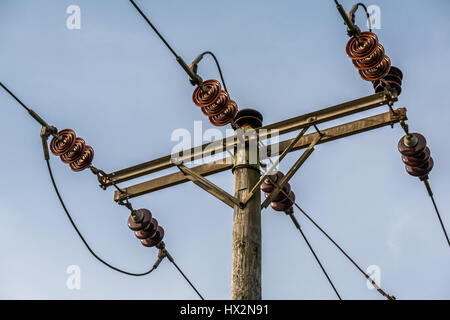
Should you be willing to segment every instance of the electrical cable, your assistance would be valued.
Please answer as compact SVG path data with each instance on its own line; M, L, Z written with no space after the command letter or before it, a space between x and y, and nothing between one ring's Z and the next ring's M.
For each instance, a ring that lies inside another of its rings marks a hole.
M54 190L65 213L71 224L86 247L91 254L100 262L106 266L116 271L127 275L134 276L144 276L150 273L157 268L154 266L149 270L145 272L141 273L133 273L126 271L120 269L111 265L99 257L91 248L83 236L74 222L61 196L58 188L54 178L49 159L46 159L47 166L48 170Z
M367 8L365 4L360 2L360 3L355 4L352 8L349 13L351 15L352 21L353 22L354 22L355 16L355 14L359 6L363 7L364 10L366 14L369 28L369 32L372 32L372 26L370 18L370 15Z
M325 269L306 236L303 231L298 221L294 215L293 212L292 207L291 210L286 212L287 215L289 215L296 228L298 229L310 250L321 269L339 300L343 300L342 299L335 286ZM268 176L275 185L279 185L269 176ZM259 140L258 140L260 144L261 145L265 147L265 145ZM272 161L269 156L269 161L274 165L273 161ZM261 175L264 175L264 172L261 171ZM287 196L286 193L282 192Z
M59 189L56 183L48 156L48 147L46 141L46 137L41 135L43 139L43 146L44 156L47 166L48 171L54 190L63 209L72 226L87 249L97 260L109 268L118 272L131 276L144 276L149 274L157 268L163 259L167 256L184 278L199 296L203 301L204 299L199 292L175 262L173 258L169 255L165 249L163 250L164 254L159 254L157 259L151 269L142 273L134 273L123 270L113 266L101 258L93 251L79 230L72 218L59 191ZM40 118L34 111L29 108L5 86L0 81L0 86L6 91L27 111L41 124L46 128L50 128L47 123ZM94 174L98 176L105 172L96 168L91 165L90 168ZM122 191L117 185L113 185L120 191Z
M296 227L298 229L306 243L309 248L315 259L319 265L323 273L340 301L342 299L335 286L325 269L322 264L311 245L303 231L300 225L294 215L292 210L292 212L288 213L288 214Z
M175 57L176 58L178 58L179 57L172 47L171 47L165 39L160 33L157 28L156 28L142 11L133 0L130 0L130 1L135 8L145 20L148 24L163 42Z
M225 91L229 93L229 91L227 89L223 75L221 69L220 64L214 53L210 51L206 51L201 54L202 56L207 54L211 56L214 60L216 64L218 71L220 75L221 81Z
M437 206L435 201L431 187L428 181L428 179L425 179L423 180L429 195L431 199L437 215L439 220L445 236L448 244L450 247L450 242L446 229L442 220Z
M294 201L294 205L301 211L306 218L312 222L314 226L332 242L357 269L366 277L366 279L370 281L372 285L376 288L378 292L389 300L395 300L396 298L384 292L367 273L363 271L363 270L345 251L326 233L308 214ZM281 192L288 198L288 194L284 192L281 188Z
M157 28L153 25L149 19L138 6L133 0L129 0L135 8L153 30L172 53L182 68L188 75L192 80L194 85L196 84L201 88L202 92L207 92L207 90L202 84L202 79L192 71L183 59L174 50L160 33Z
M16 100L26 111L30 112L31 109L26 106L20 99L5 86L0 81L0 86Z
M196 293L201 299L202 300L206 300L203 297L192 283L189 279L184 273L179 266L175 263L174 259L171 259L171 257L169 257L169 261L174 265L179 272L189 284Z

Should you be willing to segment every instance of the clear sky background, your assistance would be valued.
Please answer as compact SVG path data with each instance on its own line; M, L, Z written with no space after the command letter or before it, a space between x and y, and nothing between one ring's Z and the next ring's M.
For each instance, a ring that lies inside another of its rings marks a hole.
M175 143L169 139L174 129L185 128L192 132L195 120L202 120L204 129L212 127L191 100L193 88L172 56L127 0L0 0L0 80L50 123L61 129L72 128L95 149L94 165L110 172L169 154ZM179 53L188 61L204 50L214 51L220 60L230 93L241 108L255 108L263 113L265 125L374 93L371 84L362 80L344 52L347 39L345 28L332 0L310 1L181 1L158 1L140 0L139 4ZM396 145L403 133L399 126L380 129L319 146L291 182L300 204L364 268L374 264L381 268L381 286L400 299L450 299L450 252L423 183L405 173ZM136 278L127 276L106 268L90 255L67 220L53 191L42 154L39 134L40 128L9 95L0 90L1 117L0 198L0 299L197 299L196 295L170 263L165 260L152 275ZM375 30L392 62L404 71L403 92L395 107L407 107L410 127L426 136L435 162L430 181L445 224L450 228L449 159L450 17L450 1L378 1L366 2L381 7L381 30ZM176 260L207 299L229 299L233 210L192 184L183 184L132 200L133 206L149 208L166 231L165 243ZM55 176L67 205L84 236L98 254L112 264L132 272L142 272L151 268L158 250L143 247L127 227L128 210L113 203L113 190L103 191L90 171L74 173L56 157L51 158ZM267 299L336 299L335 295L296 229L285 215L268 209L263 212L263 297ZM365 278L300 213L295 212L305 232L344 299L381 299L376 290L367 290ZM81 8L81 30L68 30L66 8L73 3ZM67 269L71 264L81 267L81 290L70 290L66 287ZM198 69L204 79L219 77L213 61L207 56ZM232 173L216 174L211 180L230 192L234 189ZM295 151L283 163L280 168L286 172L300 153ZM384 112L386 106L335 123ZM358 24L364 26L364 15L358 11ZM143 181L163 174L158 173L132 182ZM347 10L355 2L343 0Z

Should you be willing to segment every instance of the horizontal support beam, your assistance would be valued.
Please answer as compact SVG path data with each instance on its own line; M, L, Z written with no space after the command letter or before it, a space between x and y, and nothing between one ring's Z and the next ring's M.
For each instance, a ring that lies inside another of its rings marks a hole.
M258 129L259 137L262 140L270 137L274 129L280 135L301 129L307 126L322 123L384 105L390 101L388 97L384 92L365 97L330 107L263 127ZM102 188L106 188L111 185L123 182L175 166L172 161L171 154L163 157L137 165L107 174L99 179ZM225 139L192 148L184 153L189 156L177 159L185 163L191 162L195 159L201 159L205 153L212 156L218 152L223 152L234 148L236 142L233 138ZM396 101L398 97L394 96L391 101Z
M384 113L333 127L328 129L320 130L323 135L318 144L329 142L338 139L397 123L401 120L407 120L406 112L406 108L400 108L395 110L396 115L393 115L389 112ZM139 196L169 187L190 181L183 173L179 172L154 179L125 188L121 188L126 192L122 194L116 190L114 197L115 201L119 201ZM203 176L206 176L232 169L233 165L233 159L229 157L222 160L198 166L190 169ZM317 138L318 133L312 133L302 137L293 147L291 151L307 148L313 140ZM283 152L289 146L293 139L290 139L279 143L279 152ZM267 151L263 150L260 154L271 156L271 146L267 146ZM261 160L265 160L264 156Z

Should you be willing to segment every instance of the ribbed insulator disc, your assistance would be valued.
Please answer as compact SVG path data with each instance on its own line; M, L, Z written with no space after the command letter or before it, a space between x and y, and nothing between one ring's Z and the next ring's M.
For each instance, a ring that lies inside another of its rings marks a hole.
M419 133L412 133L418 140L418 141L417 145L413 147L409 147L405 145L405 136L400 139L398 145L398 149L401 154L407 156L413 156L421 153L425 150L427 143L425 137Z
M433 158L431 156L429 159L423 166L419 167L410 166L406 165L405 167L407 172L411 175L417 177L423 177L427 175L433 168L434 164Z
M276 197L271 201L275 202L279 202L282 201L286 199L285 192L287 195L291 191L291 187L289 183L286 183L283 188L284 194L283 192L280 191Z
M51 141L50 146L50 150L54 155L59 156L60 156L71 150L71 149L75 143L76 137L76 135L74 131L70 129L64 129L57 133L61 137L61 141L60 141L54 137Z
M69 163L69 164L81 158L82 155L85 148L85 141L81 138L77 137L73 146L69 151L60 156L60 159L65 163Z
M93 160L94 156L94 150L89 146L85 146L84 150L81 157L77 160L73 162L69 165L72 170L76 172L81 171L85 169L90 166Z
M400 69L392 65L387 75L383 78L391 87L397 91L397 95L400 95L402 91L402 81L403 75ZM380 80L372 81L373 85L374 88L376 93L384 91L384 87Z
M201 108L202 113L207 116L214 116L219 114L225 110L228 105L229 101L230 103L230 98L227 92L222 90L219 95L216 101L212 104Z
M223 126L227 124L232 122L237 112L237 106L236 104L232 99L228 104L226 109L221 113L215 116L209 117L210 122L214 125L217 126Z
M128 219L128 226L131 230L135 231L139 231L144 229L148 226L152 219L152 215L150 211L146 209L137 209L139 210L134 210L142 214L142 218L141 220L136 222L131 215Z
M370 69L364 70L359 70L359 73L362 78L367 81L373 81L378 80L382 78L387 75L391 66L391 62L389 57L385 55L380 63L376 66Z
M216 80L207 80L202 83L203 88L204 86L207 92L203 92L202 88L199 86L194 90L192 99L193 99L194 104L200 107L205 107L210 105L214 103L217 99L221 91L221 87L220 83Z
M146 228L144 229L139 231L135 231L135 236L139 239L143 239L150 238L154 236L155 236L157 228L158 228L158 223L156 219L152 218L150 222Z
M402 71L398 68L394 66L391 66L389 73L390 74L394 75L398 77L402 80L403 79L403 75Z
M289 198L285 198L284 201L278 202L271 202L271 207L276 211L283 211L291 207L295 201L295 195L293 191L292 190L289 194Z
M260 187L263 192L268 193L272 192L275 187L275 185L271 183L270 184L270 179L268 184L265 180ZM277 171L274 176L275 180L274 182L277 183L279 183L284 176L284 175L281 171Z
M160 226L158 226L158 227L155 234L152 238L142 239L141 242L144 246L149 247L153 247L157 245L163 240L164 236L164 229Z
M362 59L356 59L352 60L354 66L360 70L365 70L373 68L379 64L383 59L385 55L384 47L381 45L379 43L375 51L367 57Z
M429 160L430 156L430 150L427 146L424 151L421 153L416 155L410 156L408 156L402 155L402 160L406 165L411 166L418 167L422 166Z
M348 56L352 59L361 59L365 58L369 56L377 49L378 43L378 38L374 33L370 32L360 32L360 43L359 45L356 37L350 38L346 46L346 52Z

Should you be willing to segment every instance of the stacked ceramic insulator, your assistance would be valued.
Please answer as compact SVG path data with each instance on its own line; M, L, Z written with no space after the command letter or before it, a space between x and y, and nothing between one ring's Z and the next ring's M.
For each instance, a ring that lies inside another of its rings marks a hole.
M238 110L237 105L234 101L230 99L229 95L226 91L222 90L220 83L216 80L206 80L194 90L193 99L194 104L200 107L203 114L207 116L212 124L216 126L223 126L232 122Z
M398 68L394 66L391 66L389 71L387 75L382 78L385 81L394 89L397 91L397 96L401 95L402 87L401 88L402 84L403 75L402 71ZM380 80L372 81L373 85L374 88L376 93L384 91L384 87L382 83L381 78Z
M274 210L279 211L285 211L292 207L295 201L295 195L290 186L288 182L282 188L283 192L281 191L272 199L271 206ZM275 174L267 178L261 185L261 189L265 194L266 199L276 187L277 184L281 182L281 180L284 176L283 172L277 171Z
M390 59L385 53L383 46L379 44L377 36L374 33L365 31L360 33L359 37L351 37L346 46L346 53L352 60L353 64L359 71L360 76L367 81L376 81L386 76L390 69L391 63Z
M65 129L58 132L58 140L55 136L52 140L50 144L50 150L54 155L59 156L61 160L65 163L69 164L70 168L74 171L81 171L90 166L93 160L94 156L94 151L91 146L86 145L85 141L81 138L76 136L75 132L70 129Z
M158 225L158 221L152 217L152 215L150 211L146 209L140 209L136 210L133 210L128 220L128 227L134 232L136 237L140 240L143 245L147 247L153 247L159 244L163 240L164 234L164 229Z
M406 171L411 175L416 177L425 178L432 169L434 165L433 159L430 155L430 151L427 145L426 140L424 136L418 133L412 133L401 138L398 144L398 149L402 156L402 160L405 164Z

